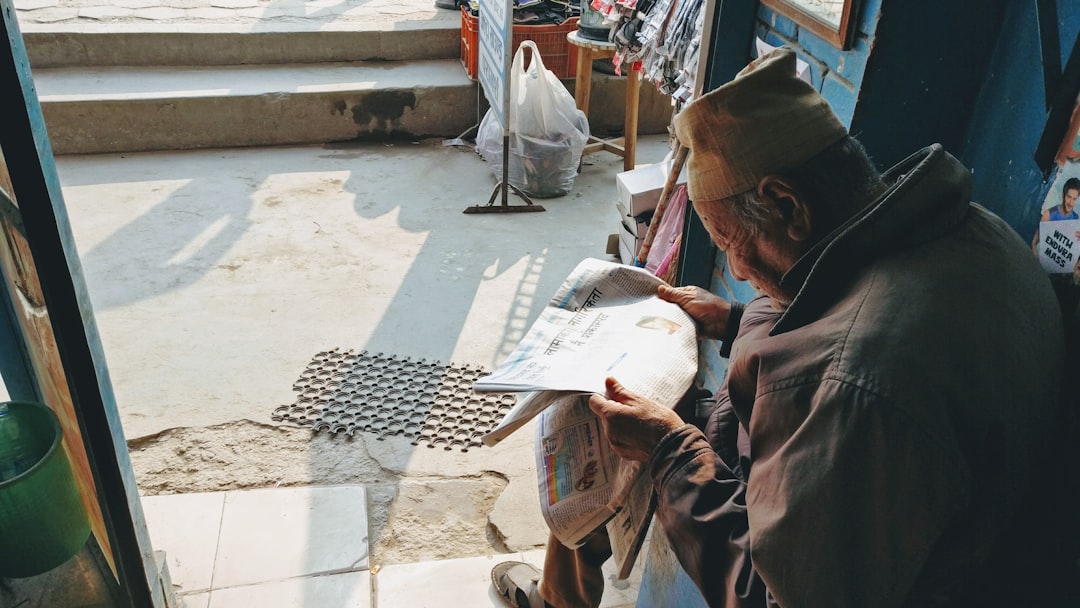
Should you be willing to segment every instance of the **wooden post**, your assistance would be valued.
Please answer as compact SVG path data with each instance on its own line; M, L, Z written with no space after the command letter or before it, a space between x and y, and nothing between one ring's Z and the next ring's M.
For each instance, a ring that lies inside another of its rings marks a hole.
M626 76L625 109L623 148L624 172L635 168L636 145L638 124L639 100L639 73L633 65L627 65L628 72Z
M593 53L588 47L578 46L577 72L575 78L575 87L574 96L577 108L588 115L591 90L591 84Z

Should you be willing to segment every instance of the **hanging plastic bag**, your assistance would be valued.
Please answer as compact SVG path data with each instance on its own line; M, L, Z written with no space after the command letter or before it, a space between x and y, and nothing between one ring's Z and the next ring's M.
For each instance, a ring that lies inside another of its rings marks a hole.
M508 182L529 195L539 197L563 196L572 190L583 150L589 136L589 127L586 115L577 108L573 98L556 75L546 68L534 42L526 40L519 47L513 59L510 78L509 143ZM476 148L498 179L502 179L502 134L498 121L489 109L478 129ZM529 68L525 68L525 51L532 52Z
M654 221L661 221L656 231L652 245L647 253L645 269L670 282L669 278L673 271L672 264L677 264L677 259L683 228L686 206L688 199L686 185L681 184L676 186L662 215L658 220L654 217Z

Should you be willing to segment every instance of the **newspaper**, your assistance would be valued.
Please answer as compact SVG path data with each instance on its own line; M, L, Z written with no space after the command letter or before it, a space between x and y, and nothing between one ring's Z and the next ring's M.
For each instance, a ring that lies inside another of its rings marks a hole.
M694 321L677 305L659 299L655 292L662 281L644 269L588 258L575 268L507 360L473 385L476 392L523 392L527 394L482 441L493 446L536 417L536 454L541 511L550 530L566 546L577 547L602 526L607 526L620 579L628 577L644 540L655 507L651 483L639 462L623 460L610 449L597 416L587 407L590 394L605 394L605 379L610 376L620 381L628 390L672 408L691 386L697 371L697 341Z

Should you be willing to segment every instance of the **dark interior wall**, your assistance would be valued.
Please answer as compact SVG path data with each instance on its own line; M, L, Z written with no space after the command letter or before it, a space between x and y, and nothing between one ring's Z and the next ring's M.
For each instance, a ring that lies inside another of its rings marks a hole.
M1033 157L1047 120L1046 97L1038 16L1035 2L1018 2L1010 5L1004 29L992 54L991 65L974 110L961 160L975 170L974 199L1001 215L1026 241L1033 236L1037 228L1041 205L1054 178L1053 170L1045 180ZM1060 0L1056 3L1060 64L1065 65L1080 29L1080 3L1070 0Z
M1001 0L883 0L872 49L868 59L850 129L865 145L880 167L889 167L925 145L939 143L956 156L963 156L970 122L1002 27L1007 1Z

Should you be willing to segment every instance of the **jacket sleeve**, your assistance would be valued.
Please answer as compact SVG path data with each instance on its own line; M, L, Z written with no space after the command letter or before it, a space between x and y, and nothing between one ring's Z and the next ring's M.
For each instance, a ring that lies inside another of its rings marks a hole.
M774 605L751 564L745 495L749 464L748 441L745 428L740 425L725 385L718 393L716 405L703 430L688 424L669 434L655 449L649 465L658 501L656 514L681 565L700 590L710 606L730 608L761 608ZM739 338L752 339L752 334L766 332L780 315L766 296L758 296L745 305L734 302L729 320L728 330L722 340L722 355L727 357Z
M763 608L773 604L766 602L764 586L751 567L745 500L745 486L737 447L739 424L730 406L721 401L709 421L710 436L721 435L731 441L722 447L727 460L709 444L702 431L691 425L684 425L660 441L649 464L658 499L657 516L681 565L697 586L710 606L733 608Z

